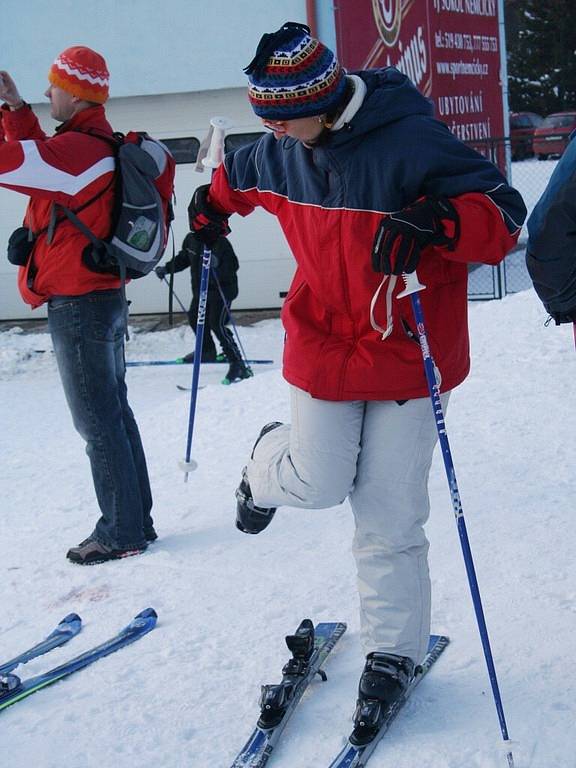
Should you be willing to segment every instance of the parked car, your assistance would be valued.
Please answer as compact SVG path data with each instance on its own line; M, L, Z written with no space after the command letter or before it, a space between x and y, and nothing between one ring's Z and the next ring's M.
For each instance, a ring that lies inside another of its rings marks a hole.
M514 113L510 113L510 131L512 160L520 160L533 155L532 145L535 129L541 125L544 119L542 116L532 112L518 112Z
M540 127L535 130L533 142L533 151L539 160L546 160L550 155L554 155L558 156L562 155L568 143L569 136L576 128L576 111L564 111L547 116Z

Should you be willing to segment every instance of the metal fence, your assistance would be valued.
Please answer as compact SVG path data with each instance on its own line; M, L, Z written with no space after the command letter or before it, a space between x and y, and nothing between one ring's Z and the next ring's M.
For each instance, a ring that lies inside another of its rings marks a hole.
M532 284L525 265L525 254L527 239L527 230L524 224L517 246L504 260L500 265L494 267L481 264L470 265L468 296L472 300L481 300L501 298L507 294L529 289ZM511 177L510 182L521 194L528 210L528 216L542 194L557 163L557 159L539 161L531 156L511 163ZM503 139L492 139L468 144L496 164L506 176L506 153L512 149L510 137Z

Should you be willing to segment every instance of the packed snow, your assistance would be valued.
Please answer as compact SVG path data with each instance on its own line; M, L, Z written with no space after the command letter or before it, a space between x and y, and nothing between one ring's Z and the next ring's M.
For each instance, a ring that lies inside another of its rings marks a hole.
M346 621L349 628L326 663L327 683L315 682L300 704L271 763L277 768L330 764L349 731L363 659L351 543L353 525L349 504L318 512L281 508L269 530L258 536L245 536L234 528L234 491L258 430L267 420L289 420L288 387L281 375L283 331L277 318L239 328L248 357L274 359L271 365L255 366L255 377L231 386L220 385L225 366L203 365L192 450L199 467L186 481L178 463L185 453L190 394L176 389L191 382L191 366L130 368L127 375L131 401L143 435L155 499L154 515L160 538L141 556L88 568L68 564L64 553L91 531L97 515L87 458L71 423L47 333L28 333L17 327L0 333L1 436L3 506L0 547L1 598L0 663L42 638L70 611L81 614L85 628L67 645L19 669L23 677L45 671L111 636L143 608L153 606L160 616L156 629L137 643L1 712L0 765L4 768L25 767L226 768L247 739L257 717L260 684L279 682L288 653L283 640L303 618ZM546 314L534 294L530 290L498 301L470 304L473 367L469 379L454 392L446 420L514 752L517 768L576 767L572 655L576 630L576 570L574 524L575 349L571 326L545 326ZM432 511L428 529L433 590L433 632L449 634L452 642L375 752L370 768L497 768L506 762L469 592L441 456L437 450L430 480ZM168 359L187 352L193 343L190 330L183 325L165 332L133 332L127 350L128 360Z
M306 616L318 621L344 620L349 628L326 663L328 682L314 682L300 705L270 763L279 768L329 764L348 735L364 656L360 643L354 561L351 554L352 516L348 503L328 510L281 509L270 528L258 537L240 534L234 527L234 490L260 427L269 420L289 420L288 388L281 375L283 331L277 318L238 328L248 358L273 358L273 364L254 366L254 379L222 387L225 365L203 365L191 452L199 467L186 481L178 463L185 456L190 400L191 366L134 367L127 371L129 394L145 444L155 499L154 514L160 538L142 556L87 568L68 564L64 553L90 532L98 514L88 464L65 403L48 334L15 326L0 334L1 457L4 500L0 544L1 599L0 664L43 637L72 610L83 616L84 630L67 645L16 670L24 678L44 672L112 636L144 608L152 605L159 614L158 628L135 644L1 712L0 767L60 768L63 763L74 768L228 768L249 735L257 717L260 685L279 682L288 653L283 640ZM573 555L574 437L576 426L572 403L575 353L571 327L546 325L546 314L531 290L498 301L469 304L473 372L451 397L447 426L517 768L576 767L571 651L576 630L576 568ZM370 768L493 768L507 764L472 605L442 460L437 450L430 479L432 513L428 527L434 604L432 631L449 635L451 644L371 758ZM185 325L163 332L142 332L135 325L126 349L128 360L171 359L191 350L194 337ZM513 180L531 211L557 163L530 160L512 165Z

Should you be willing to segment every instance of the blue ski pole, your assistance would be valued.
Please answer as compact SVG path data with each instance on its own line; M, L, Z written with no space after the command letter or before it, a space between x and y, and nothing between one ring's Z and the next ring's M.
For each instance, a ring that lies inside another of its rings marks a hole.
M204 245L199 296L199 304L197 320L190 403L189 422L185 460L180 462L180 466L185 473L185 482L187 482L189 472L197 468L197 463L191 459L191 449L193 434L203 342L211 259L212 255L210 248ZM224 117L215 117L210 120L209 142L206 148L206 156L202 157L199 151L197 170L201 170L205 167L215 169L220 165L223 159L225 130L231 126L231 122Z
M185 473L185 482L187 482L189 472L194 470L197 466L197 462L191 460L191 450L194 426L198 387L205 324L211 256L211 251L205 244L203 254L199 298L199 303L195 336L196 334L193 364L189 419L185 460L179 464Z
M509 768L514 768L513 754L509 745L510 741L486 624L482 603L469 541L453 462L446 429L440 395L440 386L436 378L435 365L430 351L419 292L426 288L418 280L417 276L415 272L402 275L406 286L404 290L398 294L398 299L410 295L425 370L426 378L437 429L461 545L470 589L480 635L501 731L507 750L506 754Z

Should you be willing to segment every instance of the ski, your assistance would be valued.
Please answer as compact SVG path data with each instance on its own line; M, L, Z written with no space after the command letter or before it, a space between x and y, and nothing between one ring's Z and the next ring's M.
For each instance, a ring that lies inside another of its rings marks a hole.
M383 722L375 737L365 745L359 746L354 745L349 739L329 768L363 768L374 751L377 745L406 703L413 690L430 670L449 643L449 638L443 636L431 635L429 643L428 651L412 683L401 698L389 709Z
M157 620L157 614L151 607L140 613L121 631L114 637L55 668L47 672L23 681L16 675L8 673L0 676L0 711L50 685L62 679L135 641L153 629Z
M8 674L21 664L25 664L31 660L47 653L54 649L63 645L79 633L82 625L80 617L76 613L71 613L61 620L55 629L43 640L12 659L0 665L0 676Z
M173 358L175 359L163 360L126 361L126 367L157 366L184 365L192 365L194 361L187 361L182 358ZM249 359L242 361L249 365L264 365L273 364L275 360L269 359ZM227 359L219 355L216 360L208 362L203 362L202 365L225 364L230 364ZM36 350L32 350L27 354L40 354L48 352L53 352L53 350L47 350L40 349Z
M266 765L286 726L289 719L308 686L317 673L323 680L327 679L321 667L331 651L346 629L346 624L341 622L327 623L320 623L314 627L311 621L306 619L300 625L294 634L285 638L292 657L282 669L283 678L281 684L262 686L261 697L261 712L256 726L247 742L235 759L231 768L262 768Z
M232 384L236 384L249 378L252 378L254 374L250 371L250 375L243 378L238 378L230 380L226 377L220 381L221 384L228 386ZM182 391L191 392L193 387L178 384L176 386L178 390ZM200 385L197 389L204 389L207 385Z
M175 358L177 359L165 360L130 361L125 362L127 367L154 366L181 365L192 365L192 362L185 361L181 358ZM273 359L249 359L242 361L248 365L265 365L274 363ZM207 363L202 363L202 365L224 364L228 364L228 360L218 360Z
M187 392L191 392L192 388L189 386L185 386L178 384L176 386L178 390ZM198 388L199 390L203 389L207 386L205 385L199 385Z

